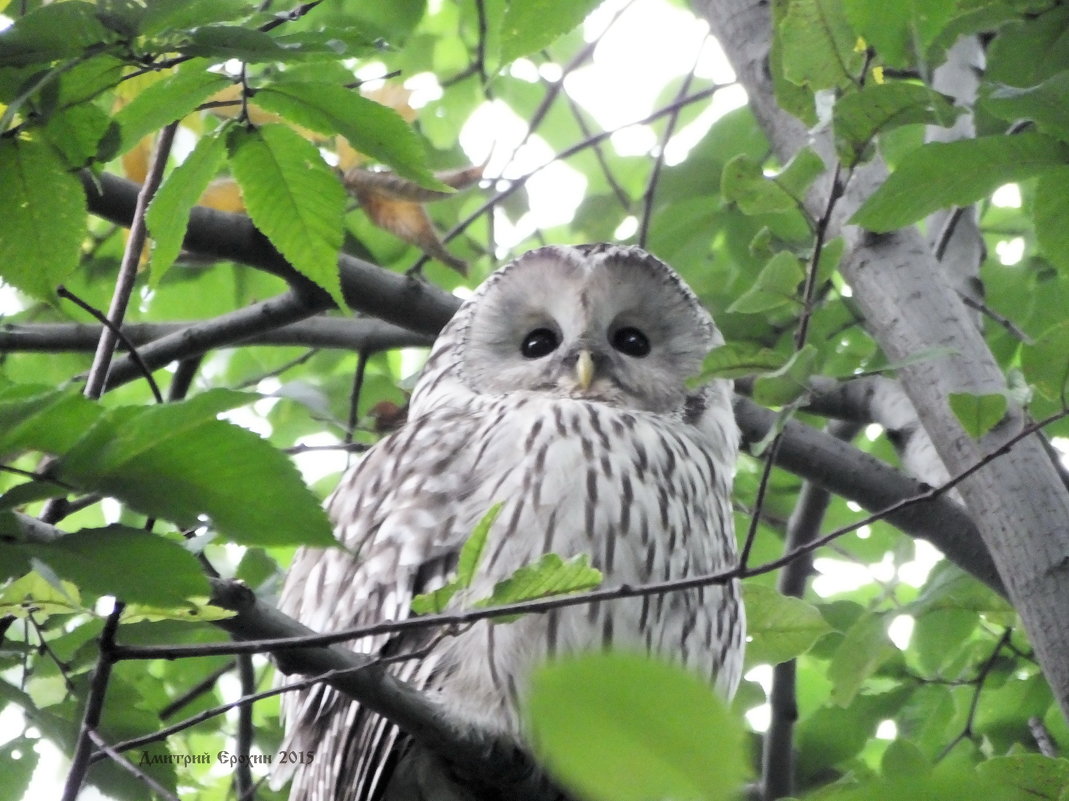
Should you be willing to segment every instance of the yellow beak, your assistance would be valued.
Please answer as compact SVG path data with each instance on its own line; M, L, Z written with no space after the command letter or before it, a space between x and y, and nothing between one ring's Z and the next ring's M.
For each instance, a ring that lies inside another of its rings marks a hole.
M579 387L584 391L590 388L594 375L594 363L590 352L586 350L581 350L578 355L576 363L576 375Z

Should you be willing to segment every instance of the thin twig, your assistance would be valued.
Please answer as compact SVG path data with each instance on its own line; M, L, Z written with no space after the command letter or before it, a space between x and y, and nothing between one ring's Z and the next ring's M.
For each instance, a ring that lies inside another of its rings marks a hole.
M643 193L643 210L638 231L637 244L645 249L648 238L657 186L663 169L666 149L675 131L682 107L677 107L668 117L657 154L654 160L646 187ZM702 53L708 40L706 36L700 44L692 66L675 97L677 102L686 96L694 79L696 70Z
M124 605L117 600L113 609L106 619L100 638L98 661L91 680L80 730L62 796L60 801L75 801L86 779L90 763L94 734L99 725L106 695L111 672L114 661L115 634Z
M165 720L173 715L182 708L212 689L221 677L233 669L236 665L236 661L230 661L213 672L160 710L158 714L161 720Z
M639 585L624 584L576 595L556 596L492 607L475 608L459 612L428 615L294 638L243 641L239 643L211 643L199 645L151 646L115 646L115 659L173 659L197 656L229 655L294 649L301 647L328 645L377 635L438 626L462 626L482 620L519 614L541 614L555 609L618 599L680 592L770 573L850 533L910 506L928 501L943 495L996 459L1011 451L1017 443L1069 415L1069 409L1064 409L1024 428L1002 445L948 481L892 503L880 511L870 514L796 548L778 558L752 568L735 568L715 573Z
M84 310L100 322L102 326L102 331L107 330L126 348L132 361L136 364L148 384L156 402L163 403L163 397L151 371L145 363L133 342L126 336L121 327L116 325L97 309L86 302L62 285L57 288L56 293L59 297L69 300Z
M88 736L101 752L129 773L144 783L161 797L173 801L180 801L178 797L165 788L149 775L141 770L116 750L101 737L96 730L91 729L87 732Z
M981 666L975 680L975 687L965 722L961 730L939 753L933 761L937 763L944 759L962 740L973 737L973 728L981 694L987 679L995 665L1002 650L1010 640L1013 631L1012 627L1006 627L989 657Z
M238 718L235 748L238 759L237 769L235 773L234 789L239 801L245 801L251 798L254 791L254 782L248 757L251 751L253 737L252 704L243 704L238 706ZM237 657L240 681L241 697L247 697L255 692L255 673L252 662L252 656L248 654Z
M103 393L117 337L117 331L121 326L132 294L138 266L147 238L145 210L160 185L178 124L176 120L161 131L147 177L138 195L134 214L107 317L110 324L102 329L100 341L86 382L85 396L96 400Z

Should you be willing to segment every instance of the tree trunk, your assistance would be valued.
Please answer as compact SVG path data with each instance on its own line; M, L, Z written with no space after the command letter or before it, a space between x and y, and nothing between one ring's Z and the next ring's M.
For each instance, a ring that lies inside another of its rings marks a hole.
M978 442L964 431L949 406L950 393L1002 393L1006 388L1005 378L964 305L919 232L911 227L880 237L843 223L886 177L885 166L877 159L858 168L837 210L830 235L843 234L847 246L841 269L868 329L890 361L901 361L933 348L949 349L951 356L921 361L901 370L903 386L951 476L967 471L1018 434L1028 422L1025 414L1012 400L1006 418ZM958 487L1032 640L1039 661L1065 716L1069 718L1069 605L1069 496L1038 435L1023 439L962 482ZM828 135L813 143L801 123L775 106L768 63L771 32L769 4L760 0L701 0L694 5L707 18L750 96L752 107L782 162L809 143L831 163ZM811 214L820 216L827 201L827 181L806 200Z

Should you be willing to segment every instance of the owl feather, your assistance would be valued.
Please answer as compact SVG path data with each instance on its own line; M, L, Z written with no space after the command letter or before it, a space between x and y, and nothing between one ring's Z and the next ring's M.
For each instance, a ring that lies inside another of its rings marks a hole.
M549 246L529 253L492 274L441 332L413 393L408 424L379 442L342 480L327 504L343 549L300 551L289 571L280 607L314 629L325 631L411 617L411 599L447 582L464 541L490 508L500 504L472 587L453 602L488 595L496 583L545 554L588 555L610 585L672 580L730 569L736 562L730 493L738 437L726 382L716 380L694 391L686 387L709 351L723 342L712 320L676 272L637 247ZM578 606L497 625L486 620L447 635L427 629L353 641L354 650L387 657L395 674L434 698L454 721L523 741L522 706L530 671L544 660L590 648L630 649L662 655L703 675L726 695L733 693L741 673L744 623L735 583ZM316 752L292 777L291 801L437 799L452 801L473 798L439 758L420 750L398 727L323 684L284 699L288 749Z

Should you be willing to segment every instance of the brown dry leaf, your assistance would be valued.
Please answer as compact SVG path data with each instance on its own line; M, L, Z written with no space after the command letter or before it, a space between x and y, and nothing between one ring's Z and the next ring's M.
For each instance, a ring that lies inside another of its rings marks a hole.
M422 204L449 197L448 193L430 190L390 172L369 170L354 166L345 173L344 182L347 188L356 198L370 220L379 227L420 248L424 253L437 259L463 275L467 273L467 263L449 253ZM482 177L483 166L473 166L437 174L437 178L448 185L458 189L473 185Z

